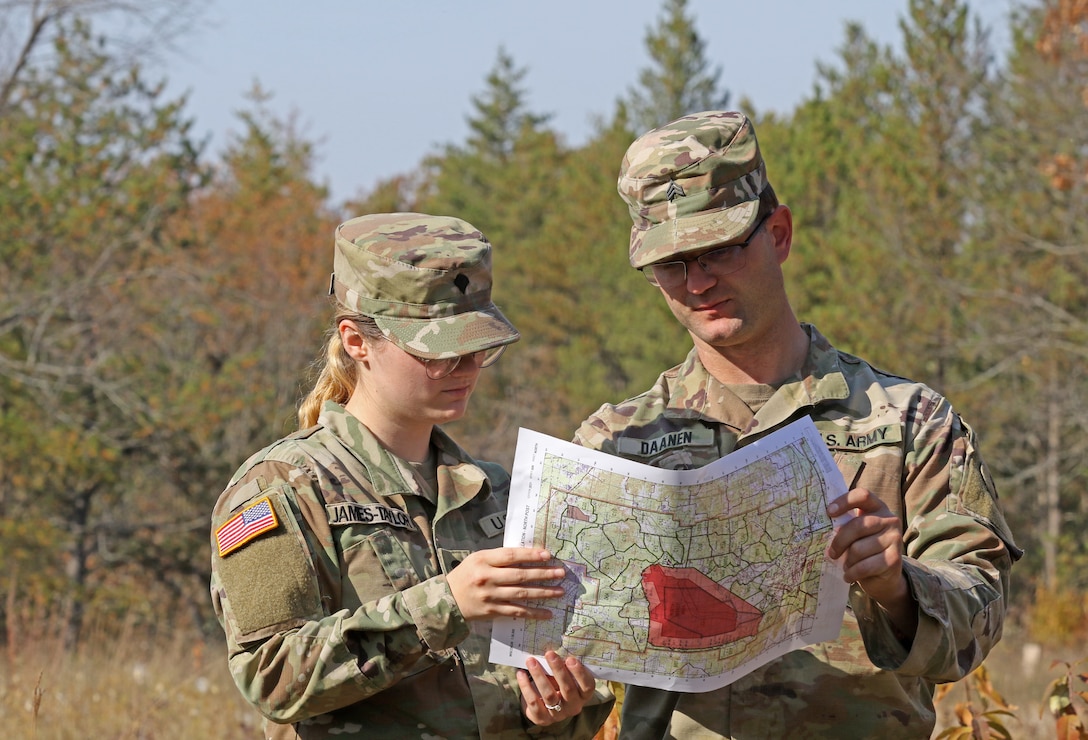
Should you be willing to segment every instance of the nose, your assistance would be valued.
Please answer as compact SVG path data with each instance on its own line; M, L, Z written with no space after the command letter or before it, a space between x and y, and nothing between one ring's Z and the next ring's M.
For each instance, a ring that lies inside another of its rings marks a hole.
M701 262L696 259L686 263L686 287L688 292L695 295L699 295L709 289L717 282L717 278L704 268Z

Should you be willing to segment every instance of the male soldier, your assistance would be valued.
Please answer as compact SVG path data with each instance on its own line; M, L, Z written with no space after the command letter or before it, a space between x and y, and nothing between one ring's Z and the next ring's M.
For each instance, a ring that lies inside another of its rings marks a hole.
M798 323L785 292L782 269L792 245L792 216L770 187L752 123L739 112L705 112L687 116L642 135L627 149L617 186L633 217L629 260L659 291L695 345L682 364L662 374L651 390L617 405L605 404L580 426L576 443L663 468L682 469L702 466L801 417L812 417L851 489L827 507L832 518L853 509L857 516L836 531L827 550L832 559L842 556L850 601L838 639L789 653L724 688L706 693L680 693L628 686L620 725L623 738L929 738L935 723L932 695L935 683L959 680L978 666L1001 635L1011 563L1020 556L998 506L996 492L980 458L973 433L943 397L927 386L879 371L862 360L837 350L812 326Z

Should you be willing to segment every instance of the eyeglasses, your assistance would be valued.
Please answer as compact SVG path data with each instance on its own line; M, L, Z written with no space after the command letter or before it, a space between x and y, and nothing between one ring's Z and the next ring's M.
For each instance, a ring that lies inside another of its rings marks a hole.
M463 360L469 358L482 369L494 365L506 349L506 345L501 345L496 347L449 358L433 359L420 357L409 352L405 352L424 365L427 376L431 379L436 380L442 379L452 374Z
M650 283L665 288L673 288L685 284L687 280L687 267L690 262L697 262L706 273L715 277L722 277L741 270L746 264L746 255L745 250L761 229L767 218L766 215L757 225L745 241L717 248L690 259L656 263L641 268L641 272Z

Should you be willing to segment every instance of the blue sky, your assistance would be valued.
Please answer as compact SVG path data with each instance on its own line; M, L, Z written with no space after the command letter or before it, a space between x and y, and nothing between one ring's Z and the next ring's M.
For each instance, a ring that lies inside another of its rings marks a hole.
M236 113L247 106L245 95L257 81L272 97L269 106L278 116L293 116L302 135L317 144L316 178L329 185L335 202L370 188L380 179L408 171L443 144L464 141L472 97L485 90L485 80L502 46L527 73L523 83L531 111L551 115L551 123L572 147L583 143L593 130L594 119L611 114L615 100L636 85L639 71L650 64L643 41L648 28L662 15L663 0L554 0L542 4L513 0L385 0L316 0L308 4L251 0L209 0L202 23L168 59L164 71L171 94L187 92L198 133L210 137L211 152L218 152L238 125ZM817 61L834 64L847 21L857 21L880 43L899 44L898 22L907 0L770 0L758 3L729 0L689 0L688 9L697 22L711 64L722 68L722 80L734 106L747 97L758 111L787 111L812 91ZM970 7L993 31L999 44L1012 0L971 0Z

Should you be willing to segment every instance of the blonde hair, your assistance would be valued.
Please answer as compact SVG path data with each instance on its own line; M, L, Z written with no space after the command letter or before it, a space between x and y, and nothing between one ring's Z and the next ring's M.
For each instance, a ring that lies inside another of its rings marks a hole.
M298 414L300 429L316 425L322 407L326 401L333 401L342 405L347 403L358 381L358 376L355 362L347 353L343 346L338 328L341 321L346 319L354 322L362 335L369 340L377 340L384 336L371 317L353 312L337 304L337 312L333 320L331 329L327 333L327 341L323 352L313 364L319 370L313 387L300 403Z

